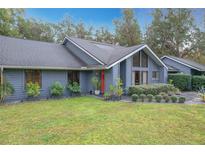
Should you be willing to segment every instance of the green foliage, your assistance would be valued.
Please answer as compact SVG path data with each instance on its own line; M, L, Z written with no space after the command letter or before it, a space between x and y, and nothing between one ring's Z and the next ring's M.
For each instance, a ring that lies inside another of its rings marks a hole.
M200 96L202 101L205 102L205 90L204 86L202 86L199 91L198 94L199 92L199 96Z
M163 98L167 104L170 100L170 97L167 95L166 94Z
M141 43L141 35L140 28L137 21L134 16L134 11L131 9L123 9L123 15L122 19L116 20L114 20L114 24L116 28L115 27L116 37L116 41L120 43L120 45L132 46L137 44Z
M147 85L140 85L132 86L128 88L128 93L129 95L136 94L141 95L139 94L144 94L149 95L147 94L157 95L161 92L165 92L166 93L171 92L175 92L177 90L173 85L167 84L149 84Z
M197 33L195 24L194 23L194 19L192 15L192 10L190 9L175 8L173 9L155 9L152 14L153 18L153 20L151 24L147 29L145 36L146 43L155 51L156 51L159 56L166 54L178 56L180 57L185 55L186 54L190 51L195 51L199 46L195 40L197 40L200 38L195 34ZM189 46L186 45L191 42L193 43Z
M0 11L0 35L13 36L17 37L19 36L18 25L18 21L23 18L24 12L24 10L22 9L7 9L1 8Z
M2 85L0 85L0 103L3 103L6 97L7 97L13 94L15 91L12 84L8 81L6 80L4 80Z
M111 96L115 95L115 86L111 85L109 87L110 94Z
M107 92L105 92L103 96L105 100L109 100L110 98L110 94Z
M160 103L162 99L162 96L160 95L156 95L155 98L156 102Z
M99 90L100 88L100 83L99 79L95 76L94 75L91 79L91 82L93 86L95 89L95 90Z
M137 94L133 94L131 97L133 102L136 102L138 99L138 95Z
M178 98L175 96L171 96L171 101L174 103L176 103Z
M80 87L79 83L75 82L71 83L70 82L67 86L67 89L73 93L80 93Z
M95 40L99 42L113 43L114 41L114 35L105 28L104 27L100 27L100 29L96 30L95 37L96 35L96 39Z
M50 90L51 97L52 96L62 96L64 91L64 88L60 82L56 81L51 85Z
M154 96L152 94L148 94L147 96L148 100L148 102L152 102Z
M184 97L179 97L178 102L180 103L184 103L186 100L186 98Z
M122 97L123 91L122 84L123 86L123 84L121 79L119 78L117 78L116 81L115 91L116 95L120 97L121 95Z
M26 93L28 97L36 97L40 95L40 87L38 83L34 83L30 82L26 84Z
M198 90L203 86L205 86L205 76L192 76L192 89L194 90Z
M179 74L169 74L168 76L168 80L173 80L173 82L174 86L178 88L183 91L186 91L191 89L191 75L185 74L181 74L177 73Z
M143 103L146 97L146 95L144 94L140 94L139 97L140 98Z

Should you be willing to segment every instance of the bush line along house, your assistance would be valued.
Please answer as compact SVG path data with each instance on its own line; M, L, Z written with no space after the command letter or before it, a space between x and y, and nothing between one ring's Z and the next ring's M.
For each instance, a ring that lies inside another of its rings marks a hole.
M155 54L147 45L143 44L130 47L125 47L92 41L71 37L66 37L62 44L58 44L38 41L13 38L4 36L0 36L0 56L1 78L4 77L12 84L15 90L15 93L7 98L7 101L23 100L26 98L25 85L30 81L39 83L41 90L41 98L49 98L49 88L53 82L58 81L65 86L70 82L74 81L79 82L81 91L83 93L87 93L93 89L90 81L93 76L97 76L100 80L101 84L101 94L109 90L109 85L115 85L117 77L121 79L123 83L123 88L133 85L152 83L165 83L167 80L167 67ZM65 92L64 96L69 96L69 92Z

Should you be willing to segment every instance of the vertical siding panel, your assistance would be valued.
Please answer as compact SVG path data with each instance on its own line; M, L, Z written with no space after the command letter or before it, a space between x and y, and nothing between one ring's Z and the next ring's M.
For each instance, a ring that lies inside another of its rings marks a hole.
M14 94L11 96L10 96L5 100L9 102L12 101L19 101L24 99L25 98L24 83L24 71L22 70L8 69L10 70L6 69L4 71L4 75L8 81L12 84L15 90Z

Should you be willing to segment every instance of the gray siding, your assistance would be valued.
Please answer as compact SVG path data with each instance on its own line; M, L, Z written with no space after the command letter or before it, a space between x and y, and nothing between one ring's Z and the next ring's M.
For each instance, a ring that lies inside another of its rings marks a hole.
M69 51L71 52L77 57L87 64L90 65L99 65L99 63L88 55L83 51L74 45L70 42L68 41L65 46L69 49L68 53Z
M163 58L162 60L165 64L166 65L172 66L173 67L177 69L181 72L187 74L191 74L191 68L190 68L186 66L176 62L172 60L167 58Z
M4 75L8 81L12 84L15 90L14 94L13 95L8 97L8 98L5 100L9 102L11 101L20 100L24 99L25 95L24 90L24 79L23 70L4 70Z

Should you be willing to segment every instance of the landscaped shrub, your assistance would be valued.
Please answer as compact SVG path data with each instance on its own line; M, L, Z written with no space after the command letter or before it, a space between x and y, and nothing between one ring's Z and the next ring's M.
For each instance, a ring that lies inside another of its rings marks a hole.
M110 98L110 94L107 92L105 92L103 96L104 96L104 100L109 100Z
M53 83L50 88L50 92L51 96L59 96L63 95L64 89L64 88L60 82L57 81Z
M148 102L152 102L153 98L153 95L152 94L148 94L147 96Z
M173 85L183 91L190 90L191 90L191 75L185 74L169 74L168 76L168 80L172 80L173 81Z
M80 87L79 83L75 82L71 83L70 82L67 86L67 88L71 93L72 94L79 94L80 92Z
M132 86L128 88L128 93L129 95L136 94L141 95L139 94L144 94L149 95L147 94L157 95L161 92L163 92L167 93L171 91L174 92L178 89L176 88L172 85L168 84L149 84L147 85L140 85Z
M167 104L170 100L170 97L167 95L166 94L163 98Z
M144 100L146 97L146 95L144 94L140 94L139 97L140 98L143 103L144 101Z
M131 97L133 102L136 102L138 99L138 95L137 94L133 94Z
M155 98L156 102L160 103L162 99L162 96L160 95L156 95Z
M197 91L198 90L203 86L205 87L205 76L192 76L192 89Z
M15 90L14 89L12 84L6 80L4 80L2 85L0 85L0 103L3 103L6 97L7 97L13 94Z
M185 97L179 97L178 102L180 103L184 103L186 99Z
M171 96L171 99L172 103L176 103L177 101L177 97L175 96Z
M28 97L36 97L40 95L40 87L38 83L34 83L30 82L26 84L26 93Z

